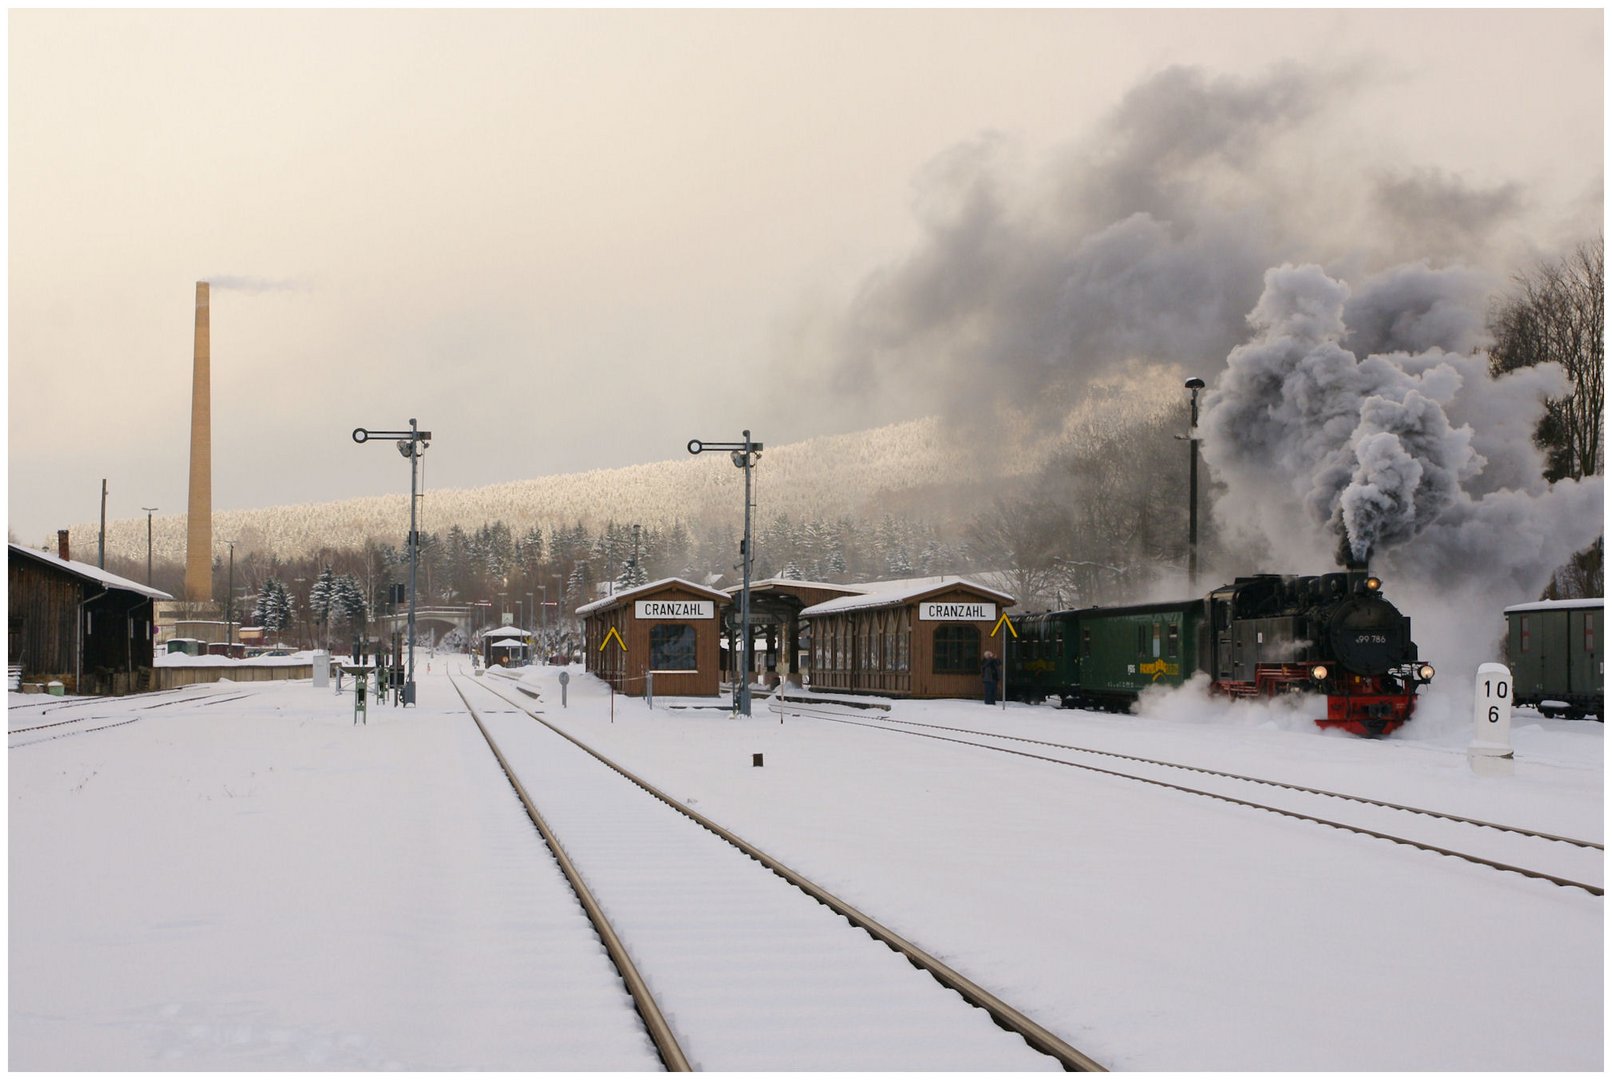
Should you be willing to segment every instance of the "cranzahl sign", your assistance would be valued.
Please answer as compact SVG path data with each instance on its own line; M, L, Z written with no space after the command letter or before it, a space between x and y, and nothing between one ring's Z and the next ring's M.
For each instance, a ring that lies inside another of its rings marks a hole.
M668 619L713 619L715 614L713 601L703 600L640 600L635 602L635 615L638 620Z
M919 605L919 621L990 621L996 619L996 607L995 603L977 602L926 602Z

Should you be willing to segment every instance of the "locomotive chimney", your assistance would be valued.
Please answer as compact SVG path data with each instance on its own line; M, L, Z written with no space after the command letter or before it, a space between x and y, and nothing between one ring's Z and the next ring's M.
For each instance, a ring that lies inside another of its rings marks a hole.
M58 546L58 555L64 561L70 561L69 530L58 530L57 534Z
M1368 569L1371 551L1368 549L1364 557L1357 558L1354 553L1353 545L1346 531L1343 531L1336 554L1336 561L1348 571L1364 571Z
M211 575L212 527L211 523L210 322L209 283L196 282L191 434L185 587L187 599L194 602L210 602L212 598Z

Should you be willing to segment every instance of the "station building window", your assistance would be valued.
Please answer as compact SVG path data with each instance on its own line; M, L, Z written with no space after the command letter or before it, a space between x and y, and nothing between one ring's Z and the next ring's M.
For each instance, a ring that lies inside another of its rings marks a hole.
M697 669L696 643L696 632L693 625L681 623L663 623L650 627L650 671L693 671Z
M934 662L933 670L935 674L973 674L978 671L980 663L980 633L978 627L970 624L943 624L935 630L933 638Z

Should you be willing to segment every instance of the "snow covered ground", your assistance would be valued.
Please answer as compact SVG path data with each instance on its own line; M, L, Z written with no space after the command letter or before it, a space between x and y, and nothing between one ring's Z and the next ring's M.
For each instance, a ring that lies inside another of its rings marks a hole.
M1127 781L931 740L767 712L759 695L754 719L616 697L574 668L564 708L553 668L528 669L545 717L878 918L1112 1068L1138 1070L1602 1069L1605 903L1587 894L1380 841ZM372 704L367 725L353 726L351 698L301 682L192 686L158 710L138 698L65 707L65 700L11 694L9 1066L13 1069L644 1069L656 1066L635 1014L444 674L452 659L436 657L411 710ZM1512 776L1477 777L1468 766L1453 708L1380 743L1318 733L1290 717L1177 697L1139 718L957 701L897 704L896 715L929 723L996 730L1249 773L1599 840L1603 838L1603 726L1516 714ZM103 731L18 731L86 712Z

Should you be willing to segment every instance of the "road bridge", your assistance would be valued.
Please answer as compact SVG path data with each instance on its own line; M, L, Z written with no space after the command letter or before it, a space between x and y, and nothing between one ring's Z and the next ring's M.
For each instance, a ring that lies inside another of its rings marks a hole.
M477 627L477 620L484 617L474 605L431 604L417 608L415 615L417 637L425 638L429 633L439 638L457 628L468 642ZM407 633L408 613L406 607L394 614L372 616L369 625L372 633L389 635L393 632Z

